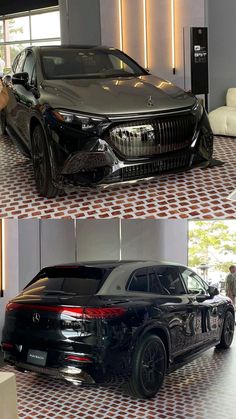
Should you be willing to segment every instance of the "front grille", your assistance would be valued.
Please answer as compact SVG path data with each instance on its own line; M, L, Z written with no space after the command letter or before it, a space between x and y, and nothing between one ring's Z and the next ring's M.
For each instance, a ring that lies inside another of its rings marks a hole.
M128 159L154 156L158 155L183 149L187 147L191 144L194 134L196 126L196 118L191 114L184 115L149 119L148 120L134 121L120 124L112 128L111 129L105 139L108 142L123 156Z
M165 159L134 166L125 167L121 169L122 179L125 180L129 180L142 177L145 177L163 172L185 167L189 165L190 159L190 153L183 153L182 155Z

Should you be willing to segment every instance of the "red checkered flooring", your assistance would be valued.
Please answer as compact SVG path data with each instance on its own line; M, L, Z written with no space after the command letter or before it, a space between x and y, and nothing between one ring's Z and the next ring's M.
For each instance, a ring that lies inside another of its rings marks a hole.
M40 197L36 192L31 162L20 154L15 146L7 136L1 136L0 141L0 217L9 217L25 218L30 217L53 218L111 218L115 217L128 218L158 218L162 217L175 218L234 218L236 214L236 203L226 199L236 187L236 139L219 137L215 140L215 158L225 162L224 166L205 169L196 168L184 173L172 174L160 176L150 180L141 181L137 184L110 185L104 189L77 190L66 194L55 199L48 199Z
M91 387L78 387L43 376L39 376L34 373L23 373L16 372L18 397L19 418L30 419L115 419L187 419L191 418L198 419L235 419L236 369L236 343L227 351L208 350L200 357L166 377L165 384L157 396L151 400L140 400L132 398L128 392L125 383L119 382L101 386ZM0 369L4 371L14 371L12 367L6 366Z

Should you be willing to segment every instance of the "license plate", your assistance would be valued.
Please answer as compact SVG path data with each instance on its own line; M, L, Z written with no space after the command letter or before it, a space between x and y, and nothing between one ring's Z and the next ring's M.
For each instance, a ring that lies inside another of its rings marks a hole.
M40 366L44 366L46 365L47 353L47 352L36 350L29 349L27 357L27 362L32 364Z

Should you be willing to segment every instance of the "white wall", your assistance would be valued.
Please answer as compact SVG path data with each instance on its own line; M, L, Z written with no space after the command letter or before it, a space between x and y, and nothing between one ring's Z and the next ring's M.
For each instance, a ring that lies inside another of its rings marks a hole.
M171 0L147 0L148 44L149 68L152 73L173 81L180 86L184 88L184 62L183 39L183 27L204 26L205 22L205 0L176 0L176 17L175 21L176 27L176 75L172 75L171 56ZM143 5L143 0L123 0L123 22L124 44L124 51L135 59L144 66ZM119 43L118 0L100 0L101 12L101 36L103 44L114 46L119 48Z
M110 219L108 220L81 220L77 221L77 233L76 231L77 239L77 260L85 261L104 260L119 260L120 252L119 219Z
M75 254L75 240L74 220L41 220L40 225L40 249L41 247L40 263L41 267L54 264L67 263L75 262L76 255Z
M99 0L59 0L60 15L61 27L61 36L62 44L94 44L96 45L101 43L100 11L100 7Z
M19 290L19 258L18 235L18 220L8 219L4 220L5 224L5 267L6 289L4 292L4 297L0 299L0 341L1 339L1 333L4 321L5 311L5 307L9 300L17 294Z
M28 282L35 276L40 269L40 221L36 219L28 219L24 220L20 220L18 224L18 234L19 256L19 290L23 289Z
M185 220L122 220L121 225L121 235L122 239L121 244L121 249L122 259L142 259L165 260L186 264L187 264L188 254L188 222Z
M209 63L210 73L210 110L225 105L226 93L229 87L236 87L236 79L235 75L236 57L235 50L236 46L235 29L236 5L236 0L230 0L224 1L220 0L207 0L208 26L209 24Z

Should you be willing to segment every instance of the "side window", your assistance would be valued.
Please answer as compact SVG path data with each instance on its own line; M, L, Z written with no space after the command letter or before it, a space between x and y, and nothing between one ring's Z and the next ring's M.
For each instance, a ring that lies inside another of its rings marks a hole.
M32 52L29 52L26 57L23 68L23 72L27 72L29 75L29 84L34 84L35 82L35 58Z
M167 266L160 266L156 268L156 272L162 287L164 293L170 295L181 295L186 293L180 275L179 271L177 267Z
M183 279L188 290L190 294L206 294L207 290L206 284L204 283L198 275L189 269L187 268L183 268L181 267L180 269Z
M129 281L127 289L130 291L143 292L148 292L148 272L147 268L143 268L135 271Z
M15 59L14 60L14 61L12 65L12 72L15 73L16 72L16 68L18 63L19 57L19 55L17 55Z
M154 269L155 268L150 268L149 271L149 291L150 293L161 294L163 293L161 285L158 277Z
M14 70L14 73L17 73L22 72L22 69L25 58L25 51L23 51L19 54L18 58L17 63Z

